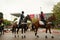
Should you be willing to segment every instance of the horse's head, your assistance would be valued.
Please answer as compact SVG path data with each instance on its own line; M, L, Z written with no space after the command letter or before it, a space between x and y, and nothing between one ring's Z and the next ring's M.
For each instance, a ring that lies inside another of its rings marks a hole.
M55 15L54 14L47 19L50 21L55 21L56 19Z
M24 20L25 20L28 21L26 20L32 21L29 15L27 15Z

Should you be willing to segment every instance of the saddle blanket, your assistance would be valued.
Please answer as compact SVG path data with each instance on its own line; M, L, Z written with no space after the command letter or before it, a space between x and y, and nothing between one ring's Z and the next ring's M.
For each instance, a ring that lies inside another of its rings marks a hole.
M23 22L22 22L21 24L28 24Z
M43 21L39 21L40 26L41 25L44 25L44 22Z
M52 22L48 22L47 24L52 24Z

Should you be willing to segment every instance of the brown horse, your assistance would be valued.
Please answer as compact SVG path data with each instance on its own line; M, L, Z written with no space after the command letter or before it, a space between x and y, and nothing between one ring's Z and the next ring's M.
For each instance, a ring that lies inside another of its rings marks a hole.
M39 22L39 20L36 20L33 24L34 28L35 26L34 33L35 31L35 36L39 37L37 34L38 28L41 27L45 26L46 25L41 25Z
M4 22L3 18L0 18L0 30L1 34L4 34L4 26L3 22Z
M54 14L46 20L46 25L41 25L39 22L39 20L36 20L33 24L35 28L35 36L39 37L37 34L38 28L41 27L45 26L46 30L46 34L49 29L50 35L51 33L51 25L52 27L51 23L52 25L52 20L56 20L55 16L54 15ZM54 38L53 35L52 38ZM47 39L47 36L46 37Z
M12 24L12 34L13 32L16 38L16 32L17 26L17 22L16 22Z
M46 34L49 29L49 33L50 33L52 38L54 38L54 36L52 36L51 29L51 28L55 26L55 24L53 24L53 21L56 21L56 18L54 14L52 16L47 19L46 24ZM47 38L47 34L45 37Z

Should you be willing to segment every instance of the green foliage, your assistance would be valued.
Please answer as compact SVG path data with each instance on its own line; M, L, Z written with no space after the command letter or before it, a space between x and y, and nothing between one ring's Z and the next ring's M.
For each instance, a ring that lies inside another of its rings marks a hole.
M54 4L53 12L57 14L60 14L60 2L58 2L55 6Z
M56 15L57 21L56 19L56 23L60 23L59 19L60 21L60 2L59 2L55 5L54 6L52 11L54 11L52 12Z
M6 26L11 25L11 22L7 20L4 20L4 25Z

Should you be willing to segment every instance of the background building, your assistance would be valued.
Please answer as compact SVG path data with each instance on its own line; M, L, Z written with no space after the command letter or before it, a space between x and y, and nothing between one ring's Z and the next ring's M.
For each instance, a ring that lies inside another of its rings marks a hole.
M34 18L40 18L39 15L40 14L29 14L31 19ZM51 13L44 13L45 17L45 19L47 19L53 14ZM22 14L18 13L12 13L10 14L16 17L18 17Z

